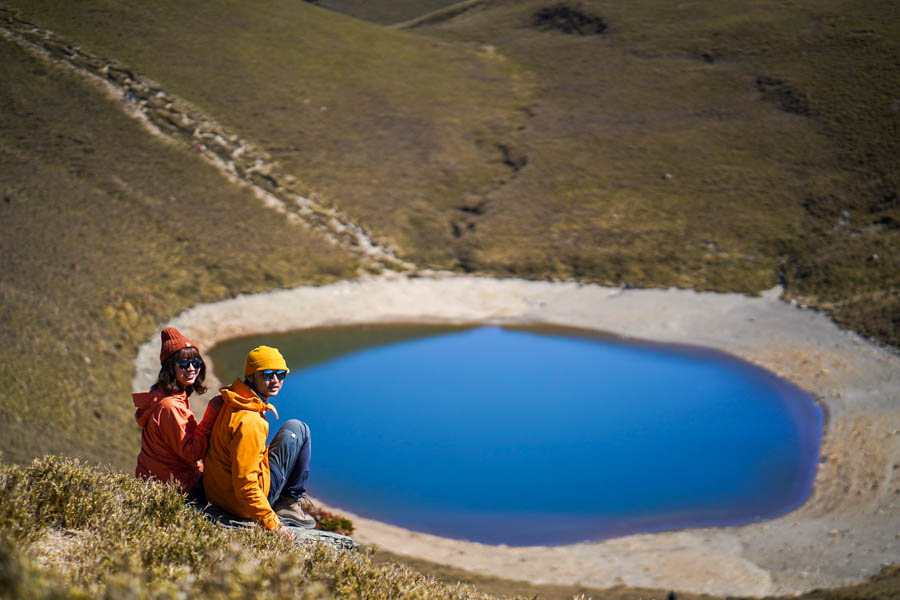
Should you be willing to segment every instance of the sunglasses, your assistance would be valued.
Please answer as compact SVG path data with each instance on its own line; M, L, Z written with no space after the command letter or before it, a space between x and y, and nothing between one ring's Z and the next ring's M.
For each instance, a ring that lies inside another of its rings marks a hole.
M274 376L276 378L280 381L284 381L287 375L287 370L273 370L269 369L261 371L262 376L266 382L270 382Z
M203 361L200 357L192 359L181 359L177 361L177 365L182 369L186 369L191 365L195 370L199 370L203 365Z

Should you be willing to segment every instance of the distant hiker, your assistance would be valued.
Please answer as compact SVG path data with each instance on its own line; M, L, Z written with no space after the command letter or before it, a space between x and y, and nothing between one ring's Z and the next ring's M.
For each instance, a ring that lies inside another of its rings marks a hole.
M133 394L132 399L136 408L135 419L142 429L140 453L137 458L136 476L145 479L154 478L164 482L174 480L182 491L189 494L189 498L197 500L201 499L203 466L200 461L206 453L208 438L221 403L210 403L201 422L197 424L189 405L189 396L195 391L201 394L207 391L203 384L206 368L198 348L174 327L162 329L161 336L160 369L157 381L147 392Z
M268 448L265 444L269 429L264 413L272 411L277 419L277 410L268 402L279 393L289 370L283 357L277 349L260 345L246 356L243 381L239 379L221 391L222 407L210 437L209 448L205 461L204 489L209 502L238 517L251 520L270 530L285 533L284 525L310 528L315 527L315 520L302 509L301 502L308 502L304 488L309 474L310 452L310 431L306 424L297 420L288 420L277 432Z

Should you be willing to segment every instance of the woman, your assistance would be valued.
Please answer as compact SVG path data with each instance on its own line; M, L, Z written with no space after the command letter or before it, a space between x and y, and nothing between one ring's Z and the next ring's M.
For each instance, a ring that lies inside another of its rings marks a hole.
M163 481L175 481L183 493L187 493L190 499L201 499L203 466L200 461L205 456L209 435L222 402L211 402L198 426L189 405L189 396L194 392L203 394L206 390L204 383L206 367L198 348L175 328L170 327L161 330L161 367L156 384L148 391L132 395L136 409L135 418L142 429L141 450L137 458L136 476L146 479L153 478Z

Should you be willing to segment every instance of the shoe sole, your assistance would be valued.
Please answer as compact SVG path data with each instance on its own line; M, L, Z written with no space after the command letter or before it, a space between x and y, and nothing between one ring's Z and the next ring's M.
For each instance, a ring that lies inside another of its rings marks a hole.
M296 527L307 528L311 529L316 527L316 523L315 518L308 521L302 521L292 517L286 516L278 515L279 519L283 524Z

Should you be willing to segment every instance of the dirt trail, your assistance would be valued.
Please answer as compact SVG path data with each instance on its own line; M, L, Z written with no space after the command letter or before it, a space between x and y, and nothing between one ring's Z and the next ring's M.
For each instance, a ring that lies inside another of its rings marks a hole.
M24 19L0 4L0 33L6 39L19 45L40 59L68 68L95 84L120 102L124 112L142 123L149 132L170 142L190 148L212 164L233 183L249 186L264 205L322 234L333 243L350 249L361 257L364 269L377 272L388 270L407 272L416 271L414 265L397 257L393 250L376 242L368 232L344 213L332 207L325 206L298 192L300 184L294 176L284 172L279 164L267 153L228 129L184 100L165 90L157 83L113 59L97 56L48 30Z

